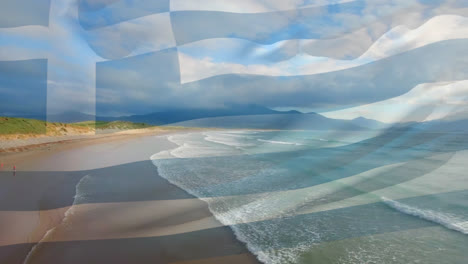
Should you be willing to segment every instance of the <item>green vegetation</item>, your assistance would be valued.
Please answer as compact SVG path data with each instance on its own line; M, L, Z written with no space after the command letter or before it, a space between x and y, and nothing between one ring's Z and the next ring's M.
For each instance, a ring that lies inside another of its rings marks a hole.
M3 135L10 134L45 134L47 129L46 122L38 120L30 119L20 118L0 117L0 134L5 134Z
M74 123L73 125L84 127L99 129L117 129L121 130L134 129L138 129L151 127L151 126L145 123L135 123L123 121L114 121L110 122L102 121L86 121L84 122Z
M76 134L92 132L97 129L102 130L112 129L117 130L121 130L138 129L151 127L150 125L143 123L136 123L120 121L107 122L101 121L89 121L69 124L65 123L53 123L32 119L22 118L0 117L0 135L9 135L20 134L37 135L41 134L56 135Z

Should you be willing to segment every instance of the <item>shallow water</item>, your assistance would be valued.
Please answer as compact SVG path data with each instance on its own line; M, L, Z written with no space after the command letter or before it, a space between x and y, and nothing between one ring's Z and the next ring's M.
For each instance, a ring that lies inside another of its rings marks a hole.
M202 132L168 136L169 140L178 145L174 149L157 153L151 157L161 176L190 193L207 202L211 211L223 224L231 226L237 236L263 263L466 263L468 253L465 249L468 242L468 185L465 161L468 156L468 138L463 134L443 134L412 130L397 131L337 132L301 131L224 131Z

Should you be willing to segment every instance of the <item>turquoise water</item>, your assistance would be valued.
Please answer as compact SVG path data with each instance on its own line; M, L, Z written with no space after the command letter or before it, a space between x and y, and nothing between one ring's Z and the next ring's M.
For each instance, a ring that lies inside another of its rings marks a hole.
M468 139L466 135L433 133L415 130L337 132L303 131L218 131L170 135L167 139L176 144L173 149L157 153L151 157L161 176L190 193L207 202L211 211L222 223L231 227L238 238L264 263L466 263L468 239L468 177L466 173Z

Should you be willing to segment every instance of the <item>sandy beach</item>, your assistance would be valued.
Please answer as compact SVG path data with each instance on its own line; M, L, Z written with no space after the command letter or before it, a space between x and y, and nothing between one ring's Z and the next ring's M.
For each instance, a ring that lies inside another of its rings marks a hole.
M0 153L0 160L4 165L0 172L0 263L14 264L19 263L259 263L256 259L234 235L229 227L223 226L213 217L205 203L166 181L158 175L157 167L148 158L155 153L173 147L164 135L168 133L183 133L188 131L166 130L155 130L141 133L126 133L79 138L57 142L43 142L32 146L24 145L11 151ZM15 174L12 170L13 164L17 169Z

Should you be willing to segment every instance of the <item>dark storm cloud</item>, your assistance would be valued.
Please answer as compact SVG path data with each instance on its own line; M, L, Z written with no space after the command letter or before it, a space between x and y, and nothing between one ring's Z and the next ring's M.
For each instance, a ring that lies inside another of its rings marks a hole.
M45 117L46 115L47 89L47 60L43 59L39 59L35 60L16 61L4 62L0 62L0 115L8 115L12 113L19 113L35 115Z

